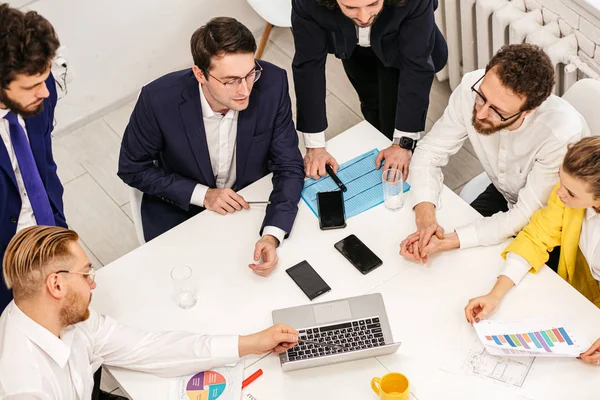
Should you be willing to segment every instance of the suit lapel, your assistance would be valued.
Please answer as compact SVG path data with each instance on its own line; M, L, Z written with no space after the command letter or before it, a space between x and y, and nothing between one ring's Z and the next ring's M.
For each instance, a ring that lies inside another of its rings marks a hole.
M248 108L238 113L237 133L236 142L236 183L238 188L242 184L242 180L255 131L257 113L258 113L260 97L260 88L257 83L253 89L251 94ZM258 82L260 85L260 80Z
M5 145L3 140L0 139L0 168L3 169L16 188L17 184L16 179L14 173L13 167L10 161L8 152Z
M180 111L188 140L198 166L208 187L216 187L215 177L212 169L203 120L198 83L194 78L194 83L186 87L182 95L185 101L180 106Z

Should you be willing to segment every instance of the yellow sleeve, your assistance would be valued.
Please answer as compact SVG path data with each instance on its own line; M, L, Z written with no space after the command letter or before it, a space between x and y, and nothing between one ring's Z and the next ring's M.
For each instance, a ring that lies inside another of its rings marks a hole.
M556 194L559 184L557 184L552 191L548 203L546 207L535 212L531 218L529 224L525 227L502 253L502 257L506 259L506 254L510 252L515 253L526 259L532 267L537 271L549 260L549 252L561 243L561 236L565 206Z

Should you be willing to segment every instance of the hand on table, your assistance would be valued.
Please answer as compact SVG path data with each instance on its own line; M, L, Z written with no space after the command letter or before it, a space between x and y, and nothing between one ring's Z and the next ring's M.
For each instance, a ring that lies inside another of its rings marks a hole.
M258 262L262 257L262 262L249 264L249 268L259 275L265 277L271 273L277 265L278 261L278 258L276 249L279 244L278 240L273 235L265 235L255 244L254 261Z
M474 298L470 300L465 308L465 315L467 320L470 324L476 323L485 318L491 313L495 310L501 299L502 298L490 292L486 295Z
M283 352L295 346L298 342L298 332L294 329L283 324L277 324L260 332L253 334L239 337L238 351L241 358L249 354L261 354L272 351L278 354Z
M327 152L325 148L309 148L304 158L305 174L306 176L317 180L321 177L326 176L327 172L325 167L326 163L330 165L336 174L339 166L334 157L333 157Z
M578 358L585 362L589 364L600 365L600 338L592 344L590 348L580 355Z
M231 189L227 188L211 188L207 190L204 200L204 207L209 210L216 212L219 214L224 215L245 209L249 209L249 205L244 198Z
M377 169L380 169L382 160L386 160L383 166L383 171L391 168L396 169L402 172L403 180L406 181L409 171L409 165L412 157L412 153L410 150L401 148L397 145L393 145L379 152L375 162Z

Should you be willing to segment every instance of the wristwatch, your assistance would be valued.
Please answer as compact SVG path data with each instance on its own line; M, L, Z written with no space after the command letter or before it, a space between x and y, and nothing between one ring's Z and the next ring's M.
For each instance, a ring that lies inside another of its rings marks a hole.
M402 136L402 137L393 139L393 145L397 145L401 148L413 151L416 147L418 141L408 137Z

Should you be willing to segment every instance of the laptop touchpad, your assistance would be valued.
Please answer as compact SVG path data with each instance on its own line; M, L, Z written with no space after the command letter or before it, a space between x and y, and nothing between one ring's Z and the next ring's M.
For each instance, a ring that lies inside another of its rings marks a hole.
M334 321L351 319L352 315L349 302L347 301L340 301L338 302L329 303L321 305L314 305L313 307L315 318L317 324L322 324Z

